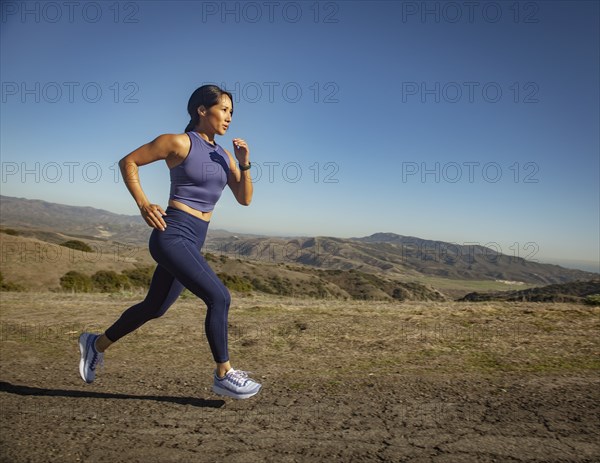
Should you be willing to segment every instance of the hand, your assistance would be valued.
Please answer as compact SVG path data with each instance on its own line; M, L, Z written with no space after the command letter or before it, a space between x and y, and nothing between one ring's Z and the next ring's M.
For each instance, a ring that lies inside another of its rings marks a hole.
M142 216L146 222L149 226L163 231L166 229L166 223L162 217L166 215L165 211L159 206L155 204L148 204L140 207L140 211Z
M247 143L243 139L235 138L232 140L234 148L234 153L236 158L241 165L247 165L249 162L249 151Z

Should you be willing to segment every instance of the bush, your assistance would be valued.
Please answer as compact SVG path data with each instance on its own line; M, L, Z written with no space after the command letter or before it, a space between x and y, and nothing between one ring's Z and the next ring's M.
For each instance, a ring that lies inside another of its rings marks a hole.
M103 292L117 292L126 289L130 289L132 286L129 278L125 275L120 275L113 271L100 270L96 272L91 278L94 289Z
M214 254L207 252L203 254L206 261L209 262L216 262L218 261L217 257Z
M282 295L292 295L293 291L291 282L286 278L282 278L276 275L269 278L269 284L274 290L275 294Z
M4 281L2 273L0 271L0 291L24 291L25 289L23 286L15 283L10 282L6 282Z
M230 275L226 273L218 273L217 275L225 285L228 289L237 291L242 292L251 292L253 288L252 284L246 278L233 275Z
M600 306L600 294L593 294L586 297L585 296L584 303L586 304L596 306Z
M132 286L137 287L148 288L151 282L153 274L157 266L147 266L145 267L140 267L130 270L123 270L123 275L127 277L131 285Z
M274 294L274 292L272 288L266 283L261 279L254 277L251 281L251 283L252 287L258 291L270 294Z
M91 292L93 289L93 284L92 279L88 276L79 272L75 271L70 271L64 275L60 279L60 284L61 288L68 291L79 292Z
M13 229L0 229L0 232L3 233L14 236L18 236L19 234L19 232Z
M92 252L93 250L92 248L85 243L81 241L77 240L70 240L59 244L62 246L77 250L79 250L85 252Z

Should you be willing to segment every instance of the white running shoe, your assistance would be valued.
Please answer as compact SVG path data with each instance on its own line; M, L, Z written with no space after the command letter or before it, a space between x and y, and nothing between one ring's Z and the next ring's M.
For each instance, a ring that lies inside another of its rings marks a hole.
M231 368L223 378L219 378L215 371L214 375L213 392L217 394L239 399L247 399L257 394L260 390L262 386L257 382L249 378L247 372Z
M104 354L96 351L95 342L99 336L91 333L82 333L79 338L79 345L81 356L79 367L79 371L82 378L85 382L89 383L94 382L96 367L103 364L103 360Z

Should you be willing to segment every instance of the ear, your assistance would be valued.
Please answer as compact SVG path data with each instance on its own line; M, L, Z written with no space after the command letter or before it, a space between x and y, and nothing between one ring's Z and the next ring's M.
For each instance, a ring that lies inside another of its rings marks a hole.
M206 109L204 105L202 105L198 107L197 110L199 116L205 116L206 114Z

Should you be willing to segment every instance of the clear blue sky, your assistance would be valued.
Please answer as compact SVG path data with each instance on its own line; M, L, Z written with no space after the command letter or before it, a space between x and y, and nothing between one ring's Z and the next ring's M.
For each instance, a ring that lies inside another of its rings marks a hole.
M216 83L235 93L235 112L229 132L217 142L229 149L234 136L248 140L256 180L253 203L247 208L236 204L230 191L225 191L214 213L211 227L276 235L321 235L352 237L388 232L459 243L497 244L503 253L545 261L556 259L599 261L599 3L594 1L470 2L341 1L325 2L192 2L162 1L50 3L36 2L2 2L1 45L2 112L1 116L2 194L136 214L138 210L123 184L116 179L116 162L124 155L162 133L181 133L188 121L186 103L193 90L204 83ZM141 169L142 185L151 201L167 206L169 186L168 170L162 162Z

